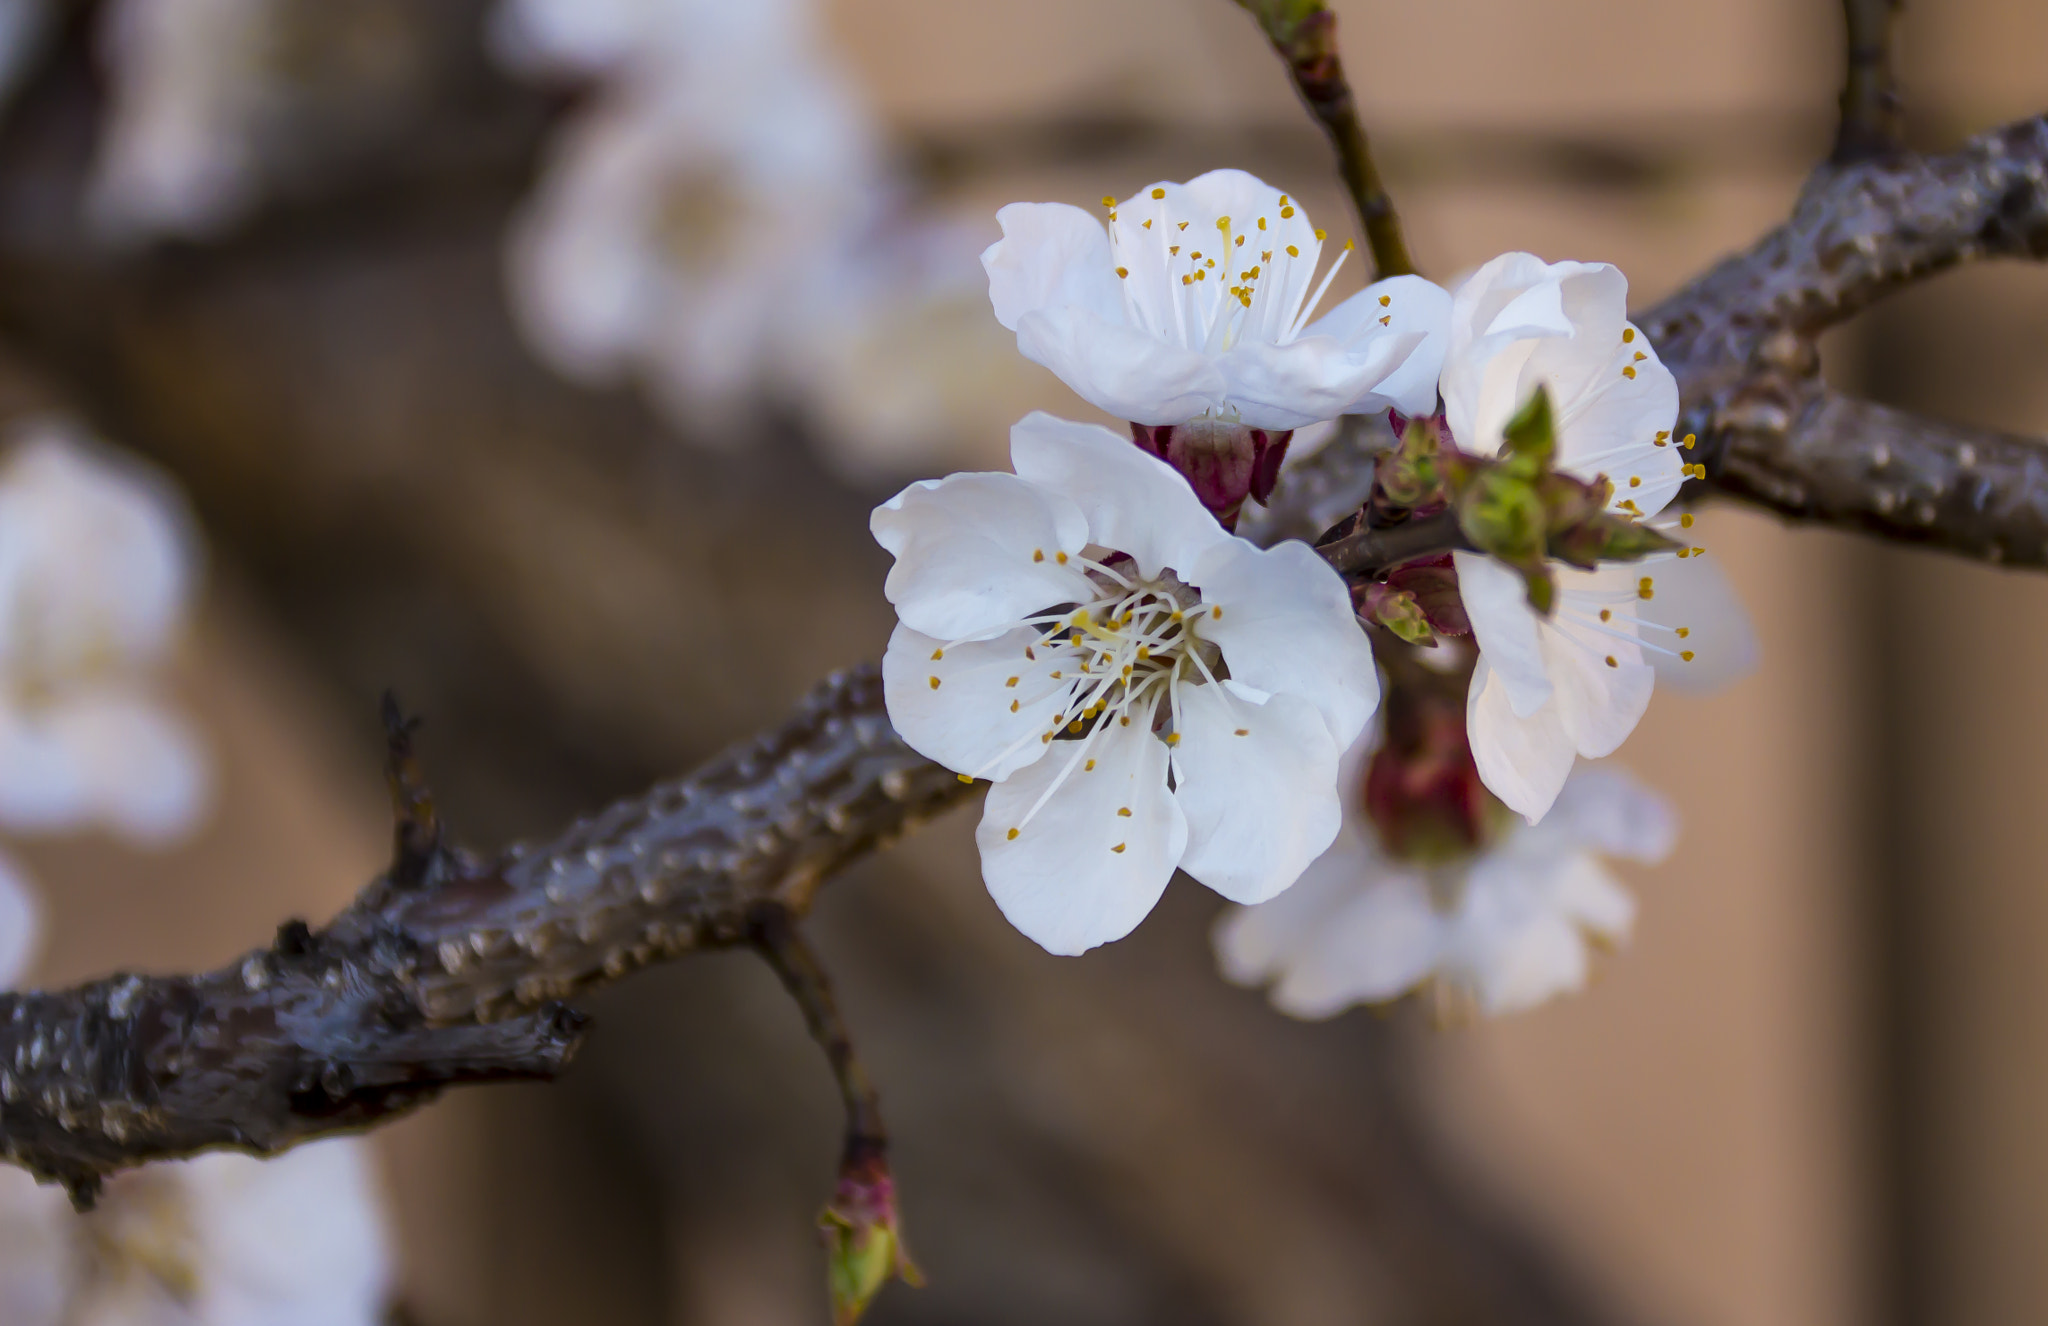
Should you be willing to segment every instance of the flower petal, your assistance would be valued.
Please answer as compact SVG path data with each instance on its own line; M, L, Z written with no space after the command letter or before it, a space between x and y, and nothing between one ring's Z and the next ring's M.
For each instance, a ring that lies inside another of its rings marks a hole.
M85 772L94 818L130 841L146 846L163 846L187 836L201 824L210 803L211 770L203 747L191 729L176 715L140 695L109 688L68 699L52 707L46 717L53 739L67 749Z
M1183 686L1178 689L1177 743L1171 751L1177 798L1188 823L1188 841L1180 868L1213 890L1238 903L1259 903L1284 891L1335 840L1343 815L1337 788L1339 750L1314 704L1293 695L1277 694L1260 704L1244 697L1232 681L1214 685Z
M1007 626L1048 607L1091 599L1095 591L1076 559L1088 543L1087 520L1073 502L1012 475L999 473L964 473L911 485L871 513L870 528L876 540L897 559L885 582L885 595L911 627L941 639L958 639Z
M1166 785L1167 751L1144 723L1128 725L1104 725L1091 740L1056 743L1049 755L990 788L976 839L981 852L984 880L1001 911L1020 931L1053 954L1073 955L1128 934L1157 903L1186 847L1189 826Z
M1075 666L1068 651L1037 645L1041 632L1027 626L990 640L942 647L943 642L899 623L883 659L885 699L892 724L911 748L960 774L1000 781L1046 754L1047 746L1038 739L1053 727L1073 692L1073 680L1050 675Z
M1556 829L1560 840L1651 865L1668 857L1677 835L1677 815L1669 802L1616 764L1583 764L1574 770L1547 817L1524 837Z
M1644 639L1674 651L1692 651L1694 658L1651 655L1659 683L1697 692L1713 691L1747 677L1757 667L1759 647L1747 613L1715 557L1695 553L1689 557L1662 562L1654 569L1655 598L1637 605L1637 616L1642 620L1685 630L1685 636L1677 637L1674 630L1642 632Z
M1027 312L1018 322L1018 349L1026 358L1047 368L1079 396L1112 416L1146 424L1181 423L1225 402L1227 379L1211 358L1122 321L1105 318L1090 310L1069 305Z
M990 301L1001 325L1015 331L1026 314L1065 307L1081 308L1109 321L1123 322L1123 306L1107 234L1102 223L1082 209L1061 203L1014 203L997 211L1004 237L984 251L981 260L989 278Z
M1236 538L1212 548L1193 570L1189 581L1201 590L1207 610L1196 620L1198 635L1219 645L1234 680L1264 692L1297 696L1317 707L1338 749L1349 748L1377 707L1380 687L1369 641L1358 624L1344 582L1308 545L1291 540L1264 551Z
M1333 917L1314 949L1306 950L1273 989L1273 1003L1296 1018L1328 1017L1353 1004L1383 1002L1397 997L1426 979L1441 961L1449 928L1431 903L1426 881L1412 870L1382 863L1379 873L1361 876L1354 899Z
M1468 695L1467 730L1480 779L1502 802L1534 824L1550 809L1570 773L1576 753L1571 737L1566 733L1554 704L1544 704L1527 717L1518 716L1509 700L1505 684L1483 651L1476 665Z
M1187 482L1167 464L1138 450L1132 442L1101 426L1063 420L1043 412L1033 412L1011 428L1012 463L1020 476L1075 503L1086 517L1089 542L1130 555L1137 563L1141 576L1150 580L1169 567L1185 576L1206 549L1232 539L1202 505Z
M1610 754L1626 740L1646 711L1654 686L1656 672L1645 662L1639 646L1628 640L1590 634L1590 628L1556 619L1542 628L1540 635L1547 673L1554 687L1551 706L1578 753L1592 759ZM1613 627L1632 627L1632 603L1614 613ZM1568 577L1587 575L1559 569L1561 587ZM1612 573L1609 567L1586 578L1591 579Z
M1525 582L1515 571L1483 554L1461 551L1453 553L1459 592L1483 659L1489 663L1516 716L1527 718L1549 701L1553 691L1540 641L1543 620L1528 603Z
M1394 367L1337 413L1360 413L1391 406L1410 416L1434 413L1438 397L1438 383L1448 346L1451 295L1445 289L1417 276L1400 276L1376 283L1350 297L1325 316L1309 324L1296 343L1322 337L1332 338L1358 352L1373 341L1420 336Z

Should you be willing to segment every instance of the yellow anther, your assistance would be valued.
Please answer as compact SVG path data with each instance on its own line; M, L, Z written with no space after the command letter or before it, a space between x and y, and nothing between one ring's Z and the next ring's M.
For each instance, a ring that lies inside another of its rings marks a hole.
M1610 621L1612 617L1612 610L1602 608L1598 616L1602 622Z
M1615 656L1609 654L1604 660L1607 666L1611 668L1618 668L1618 662Z
M1638 586L1638 598L1645 600L1654 598L1654 582L1652 577L1646 576L1640 578Z
M1679 518L1681 527L1688 529L1692 527L1695 522L1695 518L1693 514L1689 513L1682 513Z
M1681 639L1689 638L1690 632L1690 627L1677 627L1675 633Z
M1249 735L1249 729L1243 728L1235 729L1234 735L1243 736Z
M1056 552L1056 563L1064 565L1068 560L1068 555L1063 551Z
M1121 726L1128 726L1130 723L1130 719L1128 715L1120 716L1119 722ZM1092 768L1092 764L1088 767Z
M1183 614L1180 610L1176 609L1171 612L1169 619L1170 622L1180 622L1183 618Z
M1150 219L1146 219L1142 224L1142 228L1150 229L1154 222Z
M1265 230L1267 227L1266 219L1262 216L1257 219L1256 225L1258 230Z
M1295 209L1291 206L1283 206L1280 210L1280 216L1284 219L1291 219L1295 214Z
M1045 559L1042 549L1034 549L1033 558L1034 563L1041 562Z
M1287 245L1284 251L1291 257L1299 257L1299 252L1298 247L1294 245Z
M1696 441L1696 435L1689 433L1683 439L1681 444L1684 449L1689 450L1694 449Z
M1129 274L1128 268L1119 266L1116 270L1117 275L1122 279L1127 279Z
M1277 199L1282 206L1289 204L1289 200L1288 196L1284 194L1279 194Z
M1262 263L1270 262L1272 259L1272 251L1262 251L1261 258Z
M1178 223L1177 229L1183 231L1186 229L1189 223L1185 221Z
M1391 314L1380 316L1378 322L1383 326L1390 326L1391 320Z
M971 785L974 781L973 777L964 774L955 775L961 783Z
M1180 279L1183 285L1192 285L1194 280L1193 276L1183 274Z
M1215 259L1211 258L1206 260L1205 267L1212 269L1216 266Z
M1198 261L1203 258L1203 254L1199 251L1193 251L1190 255L1192 261Z
M1128 807L1120 807L1117 812L1118 816L1127 818L1132 816L1132 810Z
M940 688L941 684L941 679L936 676L929 676L930 689L936 690Z
M1667 430L1656 432L1655 436L1658 441L1667 440L1670 436L1670 432Z
M1116 200L1111 196L1105 195L1102 200L1102 204L1106 207L1114 207Z
M1177 245L1169 246L1169 255L1178 255L1181 247Z
M934 662L943 659L943 648L933 650L931 658Z
M1691 650L1685 650L1680 653L1681 661L1692 662L1695 657L1695 652Z
M1633 366L1625 366L1622 370L1624 377L1632 380L1637 377L1637 372Z
M1019 711L1020 706L1020 702L1013 700L1010 706L1010 712L1015 713Z
M1381 295L1378 301L1382 307L1389 307L1391 302L1391 297L1387 295Z
M1050 679L1058 680L1063 678L1063 672L1060 670L1055 670L1050 673Z
M1644 352L1638 351L1633 355L1633 362L1641 362L1649 357Z
M1636 488L1641 486L1641 480L1639 476L1631 476L1629 482L1630 488Z
M1068 732L1078 734L1083 730L1084 722L1082 719L1075 719L1068 724Z
M1222 216L1217 220L1216 224L1219 231L1228 231L1230 224L1230 218L1227 216Z
M1199 269L1194 274L1195 280L1204 280L1206 277L1206 269Z
M1624 343L1631 343L1635 338L1635 332L1633 328L1625 328L1622 334L1622 339Z
M1242 247L1245 242L1245 237L1241 234L1235 237L1234 242L1236 246Z
M1223 610L1220 604L1212 606L1211 615L1213 619L1219 619L1223 614Z
M1084 772L1090 772L1095 768L1096 762L1094 759L1088 759L1084 766Z
M1012 826L1007 832L1007 840L1014 840L1019 836L1020 830Z
M1344 252L1355 251L1355 241L1347 238L1344 247Z
M1013 688L1017 686L1020 680L1020 676L1010 676L1005 683L1006 687Z
M1149 646L1140 646L1136 657L1140 661L1144 661L1150 658Z
M1178 745L1180 740L1180 733L1168 733L1164 739L1166 744L1170 747Z
M1121 854L1126 850L1126 843L1118 843L1112 847L1111 852Z
M1676 555L1679 559L1683 559L1687 558L1689 554L1689 549L1682 548L1677 551Z
M1155 187L1151 192L1151 197L1155 200L1163 199L1166 195L1163 187Z
M1323 242L1327 237L1327 232L1322 229L1318 228L1313 232L1318 242Z

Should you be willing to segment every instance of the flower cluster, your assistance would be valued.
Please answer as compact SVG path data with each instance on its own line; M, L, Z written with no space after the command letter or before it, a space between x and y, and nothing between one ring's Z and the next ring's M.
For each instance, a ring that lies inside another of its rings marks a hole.
M1318 314L1342 264L1296 199L1236 170L1105 199L1106 219L1064 204L1013 204L998 213L1004 237L983 254L992 309L1022 354L1131 427L1130 443L1104 429L1033 414L1012 431L1013 474L965 474L912 486L874 513L874 534L896 560L886 590L901 619L884 663L890 714L907 743L969 779L991 781L978 836L987 886L1013 924L1053 952L1074 953L1125 934L1151 909L1176 867L1241 904L1218 933L1225 966L1242 981L1277 980L1277 1001L1315 1015L1432 983L1489 1012L1524 1007L1584 980L1589 939L1619 939L1632 906L1595 857L1662 858L1673 832L1668 807L1618 773L1573 765L1614 751L1639 721L1658 672L1693 667L1701 683L1736 676L1754 653L1731 593L1691 541L1692 515L1651 525L1695 471L1676 430L1677 384L1626 314L1626 282L1614 267L1504 254L1448 292L1414 276L1377 282ZM1245 504L1271 495L1294 431L1380 409L1426 422L1413 485L1389 467L1380 492L1413 491L1354 518L1414 519L1454 504L1463 539L1349 585L1301 543L1262 551L1230 533ZM1374 715L1384 665L1397 703L1340 775L1338 758Z

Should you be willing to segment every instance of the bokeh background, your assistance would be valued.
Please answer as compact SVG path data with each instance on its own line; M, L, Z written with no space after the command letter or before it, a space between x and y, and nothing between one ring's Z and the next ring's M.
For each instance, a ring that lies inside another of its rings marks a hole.
M1642 901L1638 935L1585 994L1497 1023L1436 1032L1405 1016L1292 1024L1215 976L1205 936L1217 902L1183 879L1134 938L1079 960L1051 959L1004 925L978 883L967 811L836 882L811 923L885 1097L925 1290L887 1292L877 1322L1298 1323L1603 1320L1729 1326L1990 1325L2035 1319L2048 1295L2048 879L2047 582L1714 510L1704 528L1757 623L1763 669L1715 697L1660 695L1621 759L1680 802L1686 829L1671 863L1627 875ZM211 554L207 596L176 677L217 758L216 812L192 843L154 856L93 839L19 843L52 913L39 980L216 964L267 938L281 917L331 913L378 868L387 846L374 701L387 684L428 717L424 752L456 832L480 848L542 833L775 719L819 674L880 650L889 622L864 512L903 478L821 463L802 423L766 410L713 452L637 389L571 386L534 359L506 307L504 235L576 93L518 86L485 58L483 4L323 0L336 31L411 60L382 66L403 115L331 115L340 142L287 195L217 238L102 258L64 237L48 199L74 186L103 86L79 34L0 122L0 401L11 414L59 404L167 468L192 496ZM825 1320L812 1216L826 1194L839 1132L830 1080L769 973L736 953L692 958L589 1000L599 1028L566 1083L455 1096L378 1137L402 1254L407 1320L430 1326L589 1321L764 1326ZM1419 262L1442 279L1509 248L1619 263L1643 306L1776 221L1828 141L1841 62L1835 7L1824 0L1342 2L1345 53ZM832 0L828 31L925 200L984 226L1003 201L1095 199L1233 164L1294 190L1337 235L1350 228L1323 146L1244 16L1224 0ZM2001 265L1930 282L1835 336L1828 374L1886 401L2010 429L2048 432L2048 272ZM1930 148L2048 106L2048 8L2028 0L1954 0L1909 11L1900 47L1914 141ZM996 367L957 412L956 445L903 462L919 473L1001 463L1003 423L1028 407L1079 408L1049 373Z

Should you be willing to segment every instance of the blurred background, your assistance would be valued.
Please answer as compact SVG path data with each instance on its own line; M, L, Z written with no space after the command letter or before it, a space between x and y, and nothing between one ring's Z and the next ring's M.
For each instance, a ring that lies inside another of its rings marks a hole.
M48 913L36 982L223 963L292 915L326 916L380 867L388 840L374 702L387 684L427 718L425 757L457 835L480 849L552 829L774 720L826 670L879 653L890 623L865 512L907 479L1002 463L1007 423L1030 407L1087 413L993 324L973 259L1007 200L1095 201L1229 164L1295 192L1337 236L1352 229L1323 145L1243 14L1224 0L826 0L796 28L714 35L654 75L541 5L455 0L161 0L184 44L93 5L51 6L0 121L0 414L62 412L167 471L195 510L208 571L168 686L211 753L212 811L181 845L151 853L95 834L7 838ZM1005 925L981 888L965 811L834 883L811 924L885 1098L923 1291L887 1290L874 1321L1140 1323L1662 1322L1720 1326L2007 1323L2038 1317L2048 1277L2047 822L2048 580L1909 554L1717 508L1703 526L1756 621L1764 667L1720 696L1660 695L1621 759L1681 804L1685 832L1669 865L1628 874L1642 904L1637 935L1586 993L1504 1021L1437 1033L1404 1016L1294 1024L1216 977L1205 934L1219 901L1182 879L1135 937L1077 960L1050 958ZM831 1080L770 973L744 953L694 957L587 1000L598 1027L567 1082L457 1095L375 1138L400 1255L404 1321L431 1326L587 1321L762 1326L827 1319L814 1230L840 1136ZM1507 248L1619 263L1641 308L1780 219L1829 138L1842 58L1833 3L1341 0L1344 51L1420 264L1443 280ZM2048 271L2001 265L1930 282L1834 337L1829 376L1887 401L2008 429L2048 432ZM2048 9L2029 0L1953 0L1908 11L1901 49L1914 140L1933 148L2048 105ZM650 208L700 313L647 308L648 271L612 262ZM671 160L634 139L634 104L692 90L653 142L705 141ZM692 207L647 202L641 178L687 179ZM781 54L734 73L716 42Z

